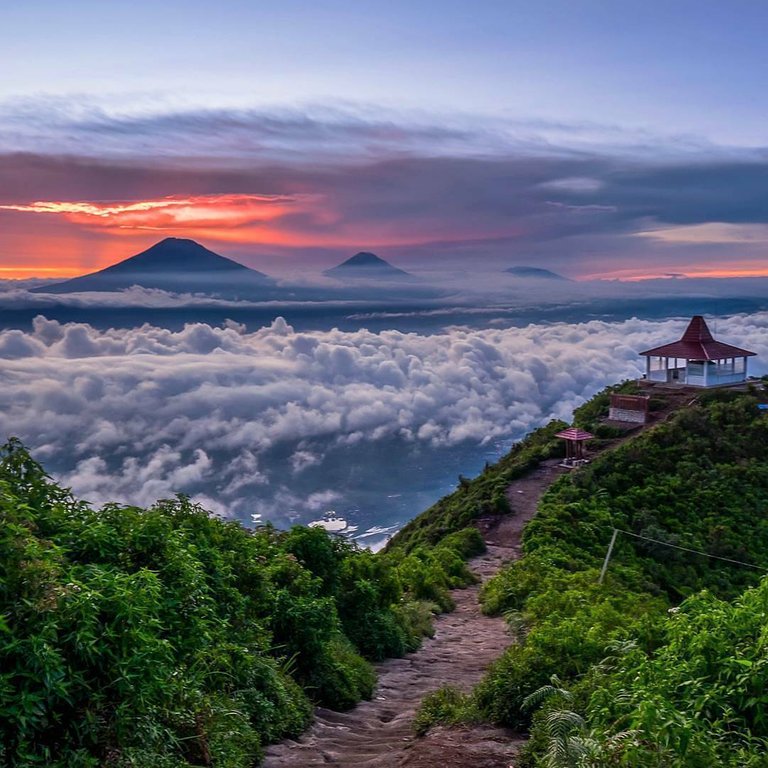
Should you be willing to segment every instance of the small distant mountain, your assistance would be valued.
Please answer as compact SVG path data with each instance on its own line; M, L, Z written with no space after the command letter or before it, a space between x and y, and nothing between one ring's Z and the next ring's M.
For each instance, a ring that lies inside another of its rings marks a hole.
M546 269L527 266L513 266L504 271L516 277L527 279L538 279L553 280L568 281L568 278Z
M409 273L393 266L383 259L370 252L359 252L339 265L325 271L323 275L340 280L356 279L381 280L395 280L414 279Z
M169 237L159 242L142 252L102 270L55 284L42 286L36 291L48 293L69 293L87 291L103 292L124 290L136 285L178 293L197 292L228 297L249 297L275 287L275 281L266 275L213 252L193 240Z

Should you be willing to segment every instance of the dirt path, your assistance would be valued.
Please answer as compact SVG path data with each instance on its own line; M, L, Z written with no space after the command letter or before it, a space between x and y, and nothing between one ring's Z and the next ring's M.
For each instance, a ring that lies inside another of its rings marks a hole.
M488 665L500 656L510 640L503 618L483 616L478 601L479 585L452 592L457 610L437 617L435 637L426 640L418 651L403 658L386 660L376 666L379 682L374 698L345 714L318 708L314 725L297 741L286 741L268 748L264 768L309 768L313 766L368 767L447 768L508 768L521 739L510 732L490 727L463 729L436 728L426 738L416 739L412 730L412 719L419 704L425 695L446 684L468 691L479 681ZM518 556L523 525L535 514L537 502L543 492L562 471L554 460L546 462L511 485L508 492L513 514L480 522L489 550L469 565L484 581L497 572L503 563Z
M508 547L511 551L504 560L517 559L521 552L520 548L523 528L536 514L538 502L546 490L559 476L568 471L559 466L562 459L550 459L541 462L538 467L530 471L522 477L512 482L507 489L507 496L512 510L512 514L482 522L487 524L480 528L488 545Z
M457 610L437 617L435 637L426 640L418 651L399 659L389 659L375 666L380 680L372 701L363 702L351 711L339 713L324 709L317 709L315 723L297 742L289 741L268 748L264 767L269 768L287 766L302 768L313 766L415 766L411 753L415 740L411 724L416 709L425 695L446 683L468 690L479 680L488 664L499 656L510 640L503 619L482 616L477 601L479 585L452 592ZM506 551L491 547L487 553L472 562L473 570L485 577L497 570Z

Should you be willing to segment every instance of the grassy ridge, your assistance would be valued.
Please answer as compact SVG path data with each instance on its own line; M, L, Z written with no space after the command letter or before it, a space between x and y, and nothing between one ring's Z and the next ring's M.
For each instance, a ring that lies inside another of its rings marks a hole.
M472 525L479 518L509 514L511 510L506 492L511 482L527 473L545 459L564 455L563 442L554 436L568 426L564 421L552 420L546 425L531 432L523 439L513 445L509 452L496 463L487 465L477 477L470 479L460 476L458 488L438 501L403 527L391 540L386 549L390 552L407 552L419 547L435 545L448 535ZM628 394L637 392L637 385L631 380L607 387L574 411L574 424L593 432L602 440L617 437L615 429L599 424L608 414L611 394L617 392Z
M493 465L488 464L480 475L473 479L459 477L459 486L454 492L444 497L404 526L391 540L386 548L389 553L409 552L420 547L433 546L451 534L466 528L479 518L510 513L510 508L506 493L508 485L514 480L538 465L542 460L562 454L562 447L554 435L568 426L562 421L552 421L546 425L532 432L524 439L513 446L509 453Z

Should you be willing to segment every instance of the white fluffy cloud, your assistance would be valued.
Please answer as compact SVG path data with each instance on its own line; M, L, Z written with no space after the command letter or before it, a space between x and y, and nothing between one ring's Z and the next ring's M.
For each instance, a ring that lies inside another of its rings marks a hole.
M540 325L476 330L453 326L431 336L397 331L295 331L281 318L253 333L232 322L222 327L191 323L178 332L152 326L101 331L84 324L62 324L38 316L31 332L1 331L0 436L18 435L53 473L78 494L98 504L111 500L145 504L176 492L190 493L215 511L247 519L254 512L269 515L277 508L315 513L338 497L343 489L319 486L300 490L296 479L321 465L328 449L397 440L418 450L434 450L463 444L475 446L513 439L552 417L570 419L571 410L607 383L637 375L641 368L637 351L678 337L686 324L679 320ZM718 321L718 337L753 349L768 361L768 313Z

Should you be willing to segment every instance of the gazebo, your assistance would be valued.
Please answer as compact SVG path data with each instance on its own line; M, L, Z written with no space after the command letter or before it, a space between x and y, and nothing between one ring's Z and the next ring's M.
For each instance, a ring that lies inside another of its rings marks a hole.
M564 460L560 465L569 468L577 467L587 462L584 452L584 443L594 437L592 434L576 427L571 427L556 434L557 437L565 441L566 455Z
M757 353L715 340L702 316L694 316L680 340L639 353L646 358L646 372L645 377L646 381L701 387L713 387L744 382L747 378L747 359Z

